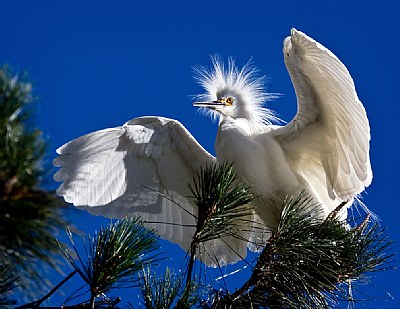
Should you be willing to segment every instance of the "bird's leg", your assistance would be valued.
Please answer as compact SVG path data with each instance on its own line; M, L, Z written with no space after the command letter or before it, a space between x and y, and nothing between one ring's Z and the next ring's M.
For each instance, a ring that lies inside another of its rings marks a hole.
M325 220L326 221L331 220L337 217L338 214L349 201L349 200L345 201L344 201L338 206L329 214Z
M372 214L368 213L365 218L358 226L353 229L353 233L355 234L360 232L365 226L369 221L371 216L371 215Z

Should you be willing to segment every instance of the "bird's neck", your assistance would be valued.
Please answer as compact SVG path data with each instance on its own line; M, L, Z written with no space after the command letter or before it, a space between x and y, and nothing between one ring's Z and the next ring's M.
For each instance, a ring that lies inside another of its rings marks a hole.
M224 131L225 130L235 129L241 131L243 135L247 135L250 136L255 134L259 134L265 131L266 125L257 122L251 121L245 118L236 118L236 119L229 117L221 117L221 120L219 126L220 130Z

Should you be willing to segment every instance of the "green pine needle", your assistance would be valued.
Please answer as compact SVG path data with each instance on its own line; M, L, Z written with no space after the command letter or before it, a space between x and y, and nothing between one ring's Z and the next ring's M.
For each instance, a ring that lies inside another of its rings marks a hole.
M196 304L198 300L197 291L197 285L192 281L188 284L184 283L184 280L182 276L178 276L172 273L168 267L163 277L157 278L155 274L149 270L143 270L141 277L142 281L141 290L145 305L147 309L167 309L172 308L181 309L190 308Z
M256 266L251 277L242 288L231 294L227 293L214 299L213 308L234 308L241 307L264 308L328 308L340 301L355 301L354 296L343 285L353 285L362 280L367 273L387 269L393 255L388 254L391 243L380 226L375 222L368 221L369 217L359 226L353 229L349 228L347 224L332 216L325 220L319 219L318 212L318 205L313 204L309 197L301 195L288 201L284 208L278 228L273 234L259 258Z
M31 110L27 107L33 100L31 84L26 81L26 74L21 76L12 74L5 65L0 70L0 173L0 197L17 195L23 190L34 186L38 184L43 173L41 162L45 153L46 147L45 141L41 136L40 131L34 128L30 122L31 114Z
M31 83L27 82L26 74L18 75L12 72L4 65L0 70L0 263L11 265L15 274L20 275L19 287L26 294L33 296L37 292L46 290L50 283L43 279L42 273L53 267L57 269L61 261L56 254L60 253L54 243L54 234L68 226L61 215L59 203L53 195L40 189L42 177L47 172L42 163L46 152L46 143L39 130L35 128L31 122L31 110L29 105L33 100Z
M246 220L247 216L251 214L250 209L245 205L254 200L249 188L237 175L233 168L233 164L225 164L220 165L208 165L198 171L197 176L193 178L193 187L190 183L188 186L193 196L194 202L198 208L198 218L196 232L194 238L195 243L200 243L229 236L235 235L235 229L240 229L234 221Z
M187 283L191 281L195 260L196 253L200 258L203 253L198 253L199 246L205 242L217 239L223 239L226 237L233 237L248 242L240 235L244 232L250 232L243 229L243 226L247 226L249 218L252 214L252 210L246 205L254 199L249 188L238 176L233 168L233 164L229 164L225 163L220 165L211 164L200 168L197 173L196 177L193 177L193 186L189 182L188 187L192 194L192 198L197 206L198 210L196 229L190 247L190 256L186 273L187 277ZM216 257L215 261L218 262Z
M158 248L158 238L153 231L145 227L144 223L137 218L126 218L128 219L119 220L104 227L92 237L89 235L86 241L84 239L86 258L80 254L73 240L71 233L69 232L70 239L76 254L77 260L67 251L63 249L63 252L74 268L88 285L92 302L97 297L115 288L134 286L134 275L139 271L158 260L157 255L154 251Z
M0 307L2 308L6 308L12 305L16 305L16 301L11 299L7 297L8 292L9 293L15 288L19 278L16 275L10 265L2 264L0 264Z

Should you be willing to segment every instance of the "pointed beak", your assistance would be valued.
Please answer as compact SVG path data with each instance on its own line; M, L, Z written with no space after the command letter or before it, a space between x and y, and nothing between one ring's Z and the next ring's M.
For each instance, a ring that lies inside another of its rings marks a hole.
M196 107L200 107L205 108L215 109L219 107L222 107L226 105L226 103L221 101L211 101L207 102L193 102L192 105Z

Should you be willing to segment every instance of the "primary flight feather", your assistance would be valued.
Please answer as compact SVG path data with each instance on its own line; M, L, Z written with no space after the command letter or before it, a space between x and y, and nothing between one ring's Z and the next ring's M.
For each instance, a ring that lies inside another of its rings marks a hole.
M283 54L297 97L298 112L292 121L284 126L273 125L278 120L273 112L262 105L272 96L263 91L262 79L257 77L250 64L239 70L231 59L226 68L219 59L213 58L213 69L196 68L197 80L206 90L193 105L203 108L220 119L215 145L216 157L207 152L178 121L161 117L141 117L129 121L121 127L102 130L82 136L64 145L57 150L59 156L54 161L55 166L61 167L55 175L55 180L62 183L56 192L67 201L94 214L119 218L131 215L140 215L159 231L162 237L178 244L187 251L195 230L198 209L189 198L190 194L187 186L199 168L209 164L234 162L235 171L252 185L253 194L259 197L248 206L252 213L240 237L229 237L204 244L204 255L197 257L209 265L233 263L246 255L246 245L252 248L253 240L259 236L254 226L261 220L266 227L275 228L278 223L284 200L305 190L321 207L322 215L326 216L340 204L345 203L350 206L355 198L371 183L372 177L369 155L370 130L365 110L358 98L353 81L347 69L333 53L300 31L292 29L291 36L284 40ZM346 218L346 208L341 215Z

